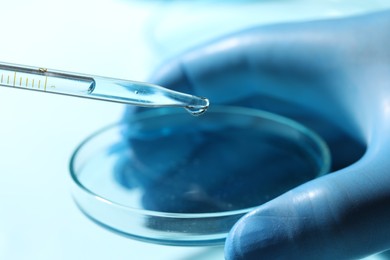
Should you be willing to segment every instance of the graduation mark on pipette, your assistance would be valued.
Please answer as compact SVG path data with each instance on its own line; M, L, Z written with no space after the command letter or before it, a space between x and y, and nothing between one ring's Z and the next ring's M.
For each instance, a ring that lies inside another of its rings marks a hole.
M209 105L208 99L167 89L157 85L141 82L112 78L59 71L44 68L34 67L4 63L0 62L1 86L32 90L66 95L121 103L146 107L164 107L168 106L185 108L193 115L199 115L205 112Z

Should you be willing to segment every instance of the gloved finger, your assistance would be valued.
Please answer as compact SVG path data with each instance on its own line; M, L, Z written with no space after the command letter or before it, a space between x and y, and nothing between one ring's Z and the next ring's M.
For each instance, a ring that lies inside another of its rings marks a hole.
M235 33L195 48L167 62L152 75L151 82L170 88L210 98L211 105L222 103L237 104L265 109L303 122L307 118L320 117L341 127L353 135L357 133L351 129L356 119L351 111L366 98L365 94L355 87L355 82L373 80L365 77L363 67L376 67L387 58L386 52L388 39L382 32L386 31L388 12L378 14L342 19L264 26ZM374 45L380 43L379 47Z
M248 105L266 103L262 106L271 106L270 110L277 109L276 103L286 111L289 111L292 104L324 110L332 109L337 103L330 107L326 103L337 99L333 95L345 95L344 91L338 87L343 85L343 75L346 68L341 65L343 49L348 49L351 41L340 25L336 27L331 21L306 23L278 25L256 28L236 33L203 45L185 53L165 64L153 74L151 81L157 84L182 91L208 97L212 104L227 103L238 103ZM295 109L294 112L302 112L302 109ZM337 88L337 92L332 91Z
M388 154L390 142L377 141L381 143L372 145L365 157L356 164L337 172L312 181L290 191L243 217L234 227L231 231L225 245L225 253L226 259L280 259L287 257L291 259L358 259L390 248L390 226L389 222L390 214L390 178Z

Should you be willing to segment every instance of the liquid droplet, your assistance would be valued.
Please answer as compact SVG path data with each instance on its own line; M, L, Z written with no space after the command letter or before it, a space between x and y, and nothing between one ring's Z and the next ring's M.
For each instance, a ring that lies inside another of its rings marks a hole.
M205 101L205 105L188 106L184 108L190 113L190 114L194 116L198 116L202 114L207 111L207 110L209 106L209 100L205 98L201 98Z

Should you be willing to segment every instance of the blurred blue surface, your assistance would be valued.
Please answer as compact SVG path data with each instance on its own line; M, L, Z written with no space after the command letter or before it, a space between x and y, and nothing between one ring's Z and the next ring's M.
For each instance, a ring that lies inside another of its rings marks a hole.
M390 7L389 0L366 1L362 0L334 1L228 1L224 4L201 1L135 1L113 0L58 1L40 0L35 1L19 0L9 1L1 0L0 31L0 61L144 81L156 65L164 59L200 42L228 32L256 24L334 17ZM223 259L221 248L174 248L143 243L124 238L103 229L92 223L79 212L71 199L68 169L69 157L81 140L96 129L120 119L124 105L4 88L0 88L0 234L0 259L132 259L136 257L147 259Z

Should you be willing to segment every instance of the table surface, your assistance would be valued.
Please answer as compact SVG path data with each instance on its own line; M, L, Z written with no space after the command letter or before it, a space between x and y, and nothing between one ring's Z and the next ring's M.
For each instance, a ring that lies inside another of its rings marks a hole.
M235 30L257 24L335 17L390 7L389 0L377 1L306 1L227 1L222 4L203 1L174 1L76 0L60 1L38 0L34 1L20 0L7 1L0 0L0 61L106 76L145 81L156 66L166 58L204 40ZM124 110L124 105L0 87L0 253L0 259L74 259L134 259L141 256L145 259L223 259L223 248L193 248L161 246L135 241L112 233L94 224L79 212L72 199L70 192L70 178L68 172L69 159L75 147L90 133L103 126L119 120Z

